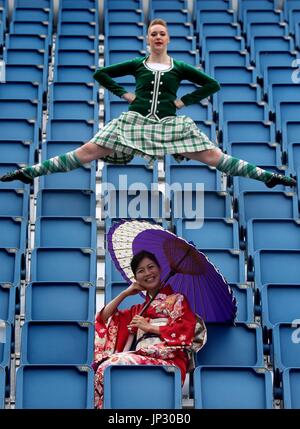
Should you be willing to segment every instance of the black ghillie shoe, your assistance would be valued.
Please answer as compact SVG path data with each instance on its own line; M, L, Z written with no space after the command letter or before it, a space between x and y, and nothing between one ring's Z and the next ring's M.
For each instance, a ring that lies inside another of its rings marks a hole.
M275 174L266 182L265 183L268 188L272 188L277 185L281 184L285 186L287 186L296 187L297 183L297 181L293 178L291 177L278 174Z
M33 184L33 179L24 174L24 172L20 169L21 170L16 170L12 172L6 174L0 177L0 181L4 182L8 182L12 181L17 180L21 181L26 184Z

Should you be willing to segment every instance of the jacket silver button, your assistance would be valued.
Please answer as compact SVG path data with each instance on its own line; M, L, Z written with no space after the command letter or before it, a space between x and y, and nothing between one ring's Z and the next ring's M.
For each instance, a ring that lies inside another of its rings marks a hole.
M160 95L161 95L161 92L157 93Z
M149 112L152 110L148 109L148 113Z
M151 81L152 85L154 82L155 81Z
M151 94L153 94L153 91L151 91Z

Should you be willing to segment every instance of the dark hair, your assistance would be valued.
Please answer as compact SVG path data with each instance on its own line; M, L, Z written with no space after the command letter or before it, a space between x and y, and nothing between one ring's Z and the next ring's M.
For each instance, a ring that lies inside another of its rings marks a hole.
M143 250L134 255L131 261L131 269L135 277L136 273L136 272L140 263L144 258L148 258L154 262L158 267L160 267L159 263L155 255L149 251Z

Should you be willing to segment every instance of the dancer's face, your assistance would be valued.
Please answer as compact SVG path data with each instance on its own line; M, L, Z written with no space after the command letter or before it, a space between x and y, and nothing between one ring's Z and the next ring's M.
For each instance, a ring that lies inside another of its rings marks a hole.
M148 31L148 41L151 51L152 52L157 54L162 53L163 53L167 50L167 46L170 40L169 37L168 32L165 26L158 24L154 24L156 25L151 26Z
M150 293L156 291L160 286L160 279L161 271L159 266L153 261L149 258L145 257L139 264L136 271L135 276L136 281Z

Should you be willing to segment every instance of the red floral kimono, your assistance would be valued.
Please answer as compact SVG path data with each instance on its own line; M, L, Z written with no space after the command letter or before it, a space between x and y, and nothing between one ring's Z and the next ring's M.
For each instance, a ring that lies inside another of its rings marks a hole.
M102 408L103 402L103 376L105 368L111 365L173 365L179 367L183 384L188 367L190 354L199 350L206 343L206 329L203 321L192 312L187 301L183 295L176 293L168 285L162 288L143 315L150 323L159 325L160 335L147 340L138 342L134 351L123 351L130 333L127 327L135 315L139 314L145 304L139 304L125 310L117 310L106 325L101 318L101 312L96 316L95 337L95 355L94 368L96 372L95 377L95 408ZM143 333L138 330L137 337ZM150 298L146 296L146 303Z

